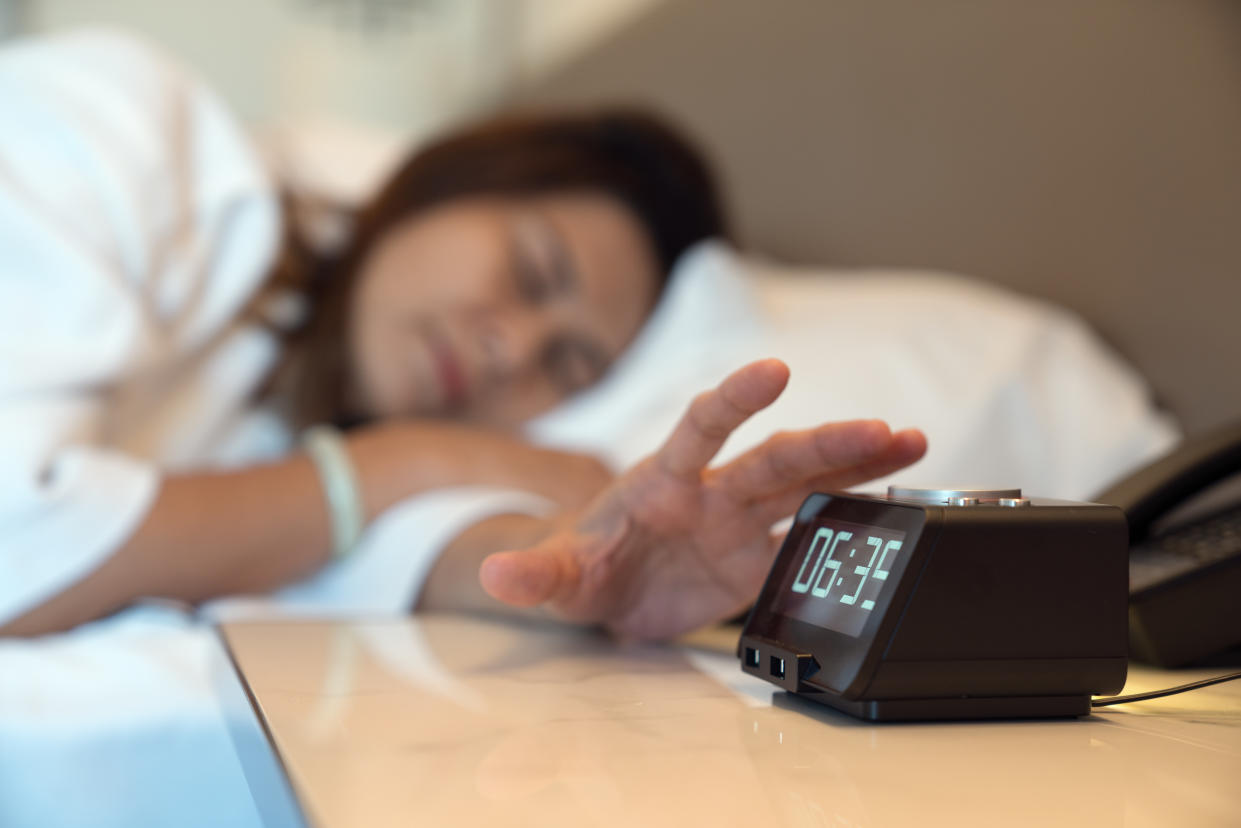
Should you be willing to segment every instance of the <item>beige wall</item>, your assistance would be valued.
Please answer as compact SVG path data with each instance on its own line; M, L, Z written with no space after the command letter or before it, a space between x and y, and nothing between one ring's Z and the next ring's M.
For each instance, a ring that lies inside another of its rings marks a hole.
M527 99L550 104L618 99L648 102L674 115L707 142L725 175L743 238L763 253L797 261L942 269L981 277L1062 304L1082 314L1150 380L1159 398L1194 432L1241 417L1241 385L1235 366L1241 345L1241 9L1238 0L998 0L960 2L893 0L676 0L664 4L526 91Z

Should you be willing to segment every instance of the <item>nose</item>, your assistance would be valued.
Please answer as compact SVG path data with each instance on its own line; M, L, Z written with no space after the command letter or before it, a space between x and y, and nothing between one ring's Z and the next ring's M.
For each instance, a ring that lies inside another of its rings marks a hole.
M545 313L525 308L507 308L502 310L495 310L480 321L478 331L479 343L485 359L489 375L498 380L504 380L525 374L538 366L553 329L552 321Z

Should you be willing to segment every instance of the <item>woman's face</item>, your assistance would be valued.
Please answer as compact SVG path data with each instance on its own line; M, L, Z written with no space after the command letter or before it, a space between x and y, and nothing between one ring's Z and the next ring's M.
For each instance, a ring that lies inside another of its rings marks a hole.
M657 299L655 256L637 218L619 202L602 194L566 193L525 197L473 197L457 200L414 216L392 227L363 261L352 298L346 332L348 353L347 401L352 410L365 417L450 417L501 427L514 426L596 381L636 334Z

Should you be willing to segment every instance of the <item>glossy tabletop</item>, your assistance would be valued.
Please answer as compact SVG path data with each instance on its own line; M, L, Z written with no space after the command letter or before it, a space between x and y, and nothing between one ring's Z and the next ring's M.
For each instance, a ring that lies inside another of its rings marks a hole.
M719 825L864 826L944 825L1241 826L1241 682L1218 685L1175 697L1108 708L1081 720L872 725L788 695L740 671L734 656L737 629L709 630L671 646L626 645L589 633L551 626L444 616L366 622L244 622L220 628L310 822L316 826L457 825L607 826L612 825ZM1154 689L1211 675L1214 671L1164 672L1134 666L1126 692Z

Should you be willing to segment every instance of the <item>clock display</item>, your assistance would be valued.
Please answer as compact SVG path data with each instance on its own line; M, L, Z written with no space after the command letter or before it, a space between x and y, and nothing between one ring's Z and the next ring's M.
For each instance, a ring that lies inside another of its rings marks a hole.
M821 519L814 522L793 559L771 607L773 612L853 637L859 636L886 585L894 565L902 555L906 533L899 530L833 519Z

